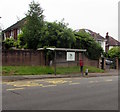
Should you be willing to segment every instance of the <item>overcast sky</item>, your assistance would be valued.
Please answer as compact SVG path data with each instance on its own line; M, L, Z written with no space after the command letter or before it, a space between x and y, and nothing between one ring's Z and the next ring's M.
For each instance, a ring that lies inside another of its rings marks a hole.
M86 28L98 33L104 37L105 37L107 31L108 32L110 33L108 34L116 39L118 39L118 1L120 0L35 0L33 1L39 2L41 6L44 10L45 20L49 21L50 22L57 20L59 21L63 18L64 18L66 23L69 23L69 27L75 30L78 29ZM18 20L23 18L27 12L29 5L32 0L1 0L0 5L0 16L2 17L0 20L0 24L2 27L2 29L5 29L18 21Z

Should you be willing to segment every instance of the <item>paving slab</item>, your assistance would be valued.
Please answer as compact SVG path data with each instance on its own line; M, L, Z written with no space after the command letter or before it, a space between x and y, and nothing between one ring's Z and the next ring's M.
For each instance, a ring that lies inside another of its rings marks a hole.
M87 77L86 75L83 76L79 73L75 74L71 74L61 75L63 74L57 75L52 74L50 75L24 75L10 76L2 76L2 81L9 81L24 80L35 79L39 79L54 78L61 78L76 77L85 77L83 78L95 77L110 76L117 76L118 75L118 71L116 70L110 70L108 71L104 72L106 73L88 73Z

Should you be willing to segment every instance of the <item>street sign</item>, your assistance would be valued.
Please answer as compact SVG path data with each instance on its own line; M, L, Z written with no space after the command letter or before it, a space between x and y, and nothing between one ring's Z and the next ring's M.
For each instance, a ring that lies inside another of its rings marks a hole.
M75 61L75 52L67 52L67 61Z

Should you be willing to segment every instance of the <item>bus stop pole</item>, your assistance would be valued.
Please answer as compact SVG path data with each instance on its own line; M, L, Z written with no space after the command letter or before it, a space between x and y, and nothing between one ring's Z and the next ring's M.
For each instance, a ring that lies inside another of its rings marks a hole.
M55 63L54 67L55 71L55 76L56 74L56 50L55 53Z

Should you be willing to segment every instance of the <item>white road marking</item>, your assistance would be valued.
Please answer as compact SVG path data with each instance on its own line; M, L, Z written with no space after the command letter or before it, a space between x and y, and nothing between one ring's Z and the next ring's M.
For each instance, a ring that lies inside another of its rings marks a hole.
M44 87L53 87L57 85L47 85L45 86L41 86Z
M110 82L113 81L112 79L108 79L104 81Z
M69 83L69 85L76 85L81 83Z
M17 90L26 89L24 88L13 88L9 89L5 89L8 91Z
M88 81L91 83L98 83L100 81L95 80L97 81Z

